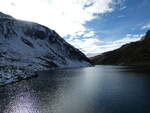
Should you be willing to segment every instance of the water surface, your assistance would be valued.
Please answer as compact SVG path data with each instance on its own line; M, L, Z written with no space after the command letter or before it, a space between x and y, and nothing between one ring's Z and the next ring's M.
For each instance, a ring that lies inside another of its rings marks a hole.
M150 113L150 75L149 70L150 68L146 67L142 67L108 66L97 66L93 67L70 69L55 69L48 71L44 72L40 72L38 77L31 79L8 85L4 87L0 87L0 113Z

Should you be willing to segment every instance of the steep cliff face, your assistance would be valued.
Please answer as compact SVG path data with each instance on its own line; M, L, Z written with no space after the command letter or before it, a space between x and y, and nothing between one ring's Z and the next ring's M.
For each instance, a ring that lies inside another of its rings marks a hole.
M40 71L49 69L52 67L73 67L86 66L90 66L91 64L88 58L81 52L68 43L58 35L55 31L43 26L36 23L29 22L18 20L8 15L1 13L0 14L0 84L2 84L6 82L16 81L19 77L24 78L35 74L31 72L38 71ZM11 81L9 80L12 79Z
M103 53L103 54L90 58L93 63L96 64L113 65L150 65L150 30L149 30L144 37L140 40L136 42L134 42L124 45L120 48L113 51Z

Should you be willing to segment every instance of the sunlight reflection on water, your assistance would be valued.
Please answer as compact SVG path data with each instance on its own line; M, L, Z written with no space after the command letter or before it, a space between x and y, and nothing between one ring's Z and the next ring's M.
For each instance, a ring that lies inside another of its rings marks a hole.
M149 73L137 72L129 68L120 66L98 66L96 67L83 68L71 69L62 69L52 70L45 72L39 73L39 77L28 80L23 81L3 87L0 87L0 101L1 99L0 108L1 113L124 113L141 113L150 113L150 107L149 103L150 99L150 93L149 89L150 85L150 78Z

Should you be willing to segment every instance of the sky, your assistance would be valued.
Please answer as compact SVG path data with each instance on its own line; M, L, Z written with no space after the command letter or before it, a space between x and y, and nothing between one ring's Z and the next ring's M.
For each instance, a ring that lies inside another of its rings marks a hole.
M0 11L7 14L11 15L18 19L36 22L46 26L54 30L62 37L68 42L83 52L88 56L92 56L100 54L104 52L112 50L118 48L127 43L139 40L146 32L150 27L150 17L149 13L150 9L150 0L0 0Z

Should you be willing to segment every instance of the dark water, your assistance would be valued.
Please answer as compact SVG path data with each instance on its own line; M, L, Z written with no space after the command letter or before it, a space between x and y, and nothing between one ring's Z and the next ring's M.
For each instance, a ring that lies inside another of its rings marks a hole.
M149 68L137 67L110 66L98 66L96 67L83 68L71 69L60 69L43 72L39 73L39 77L28 80L26 80L13 84L8 85L4 87L0 87L0 113L150 113L150 77Z

